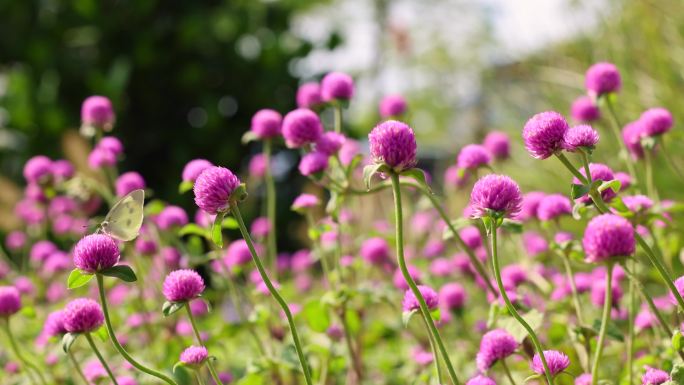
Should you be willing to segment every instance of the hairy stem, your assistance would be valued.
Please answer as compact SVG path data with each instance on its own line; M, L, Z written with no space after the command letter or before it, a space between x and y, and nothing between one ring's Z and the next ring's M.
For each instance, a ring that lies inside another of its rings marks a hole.
M184 307L185 307L186 311L192 327L194 333L198 343L202 346L205 346L201 338L198 327L197 327L195 319L190 308L189 303L186 303ZM207 365L209 369L211 375L217 385L224 385L218 376L211 359L207 360Z
M607 269L606 274L604 303L600 330L599 330L597 346L591 371L592 377L592 385L597 385L599 377L598 374L598 369L601 361L605 338L607 330L607 326L610 320L612 304L612 287L613 265L612 263L608 263L606 267Z

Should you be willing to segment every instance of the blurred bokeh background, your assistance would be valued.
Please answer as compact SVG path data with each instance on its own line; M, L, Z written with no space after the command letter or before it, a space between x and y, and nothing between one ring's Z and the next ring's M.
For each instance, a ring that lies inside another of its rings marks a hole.
M673 112L676 122L684 121L684 110L680 98L684 83L684 2L680 0L275 0L186 1L0 0L0 227L12 227L11 211L23 188L22 164L35 153L67 158L84 168L88 149L76 144L81 100L95 93L111 98L118 116L114 134L122 140L127 152L120 171L139 170L157 197L191 208L191 196L179 196L178 185L183 164L198 156L235 169L245 166L259 144L241 145L240 139L256 110L269 107L284 113L294 108L297 85L333 70L351 73L356 82L356 95L345 115L345 121L350 134L362 139L378 120L377 103L384 94L401 93L409 100L409 119L418 136L421 160L435 175L453 161L461 145L480 140L489 129L506 130L519 145L519 132L527 118L538 111L554 109L566 114L573 99L584 93L583 73L590 64L604 60L613 62L621 69L624 86L618 103L623 121L634 119L647 107L664 106ZM289 204L305 180L296 177L297 154L282 150L276 156L280 205L279 227L287 225ZM536 162L517 150L510 172L530 174L526 164L549 178L567 182L567 175L555 176L555 162ZM664 197L676 194L675 178L660 178ZM518 174L523 189L539 182ZM682 130L675 129L671 141L680 142ZM602 140L601 146L616 146L613 140Z

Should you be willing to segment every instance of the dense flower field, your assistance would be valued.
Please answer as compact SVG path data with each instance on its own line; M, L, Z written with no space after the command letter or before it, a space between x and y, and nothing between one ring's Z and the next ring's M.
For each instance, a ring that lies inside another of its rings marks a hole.
M660 199L654 172L683 177L665 145L674 120L666 108L647 108L638 119L621 125L619 94L622 82L617 67L601 62L587 69L586 94L572 104L573 127L559 112L540 112L520 126L520 136L491 131L482 144L465 145L439 182L419 168L416 137L406 120L407 104L400 95L388 95L378 106L382 121L369 131L367 153L363 142L345 137L344 110L354 95L354 80L344 73L330 73L319 83L302 84L296 97L299 108L284 115L268 108L257 112L243 141L263 150L249 162L248 170L231 170L204 159L189 160L180 177L179 192L195 198L195 215L159 197L150 198L144 178L134 170L119 174L117 164L126 151L115 135L115 113L107 97L91 96L83 102L81 134L94 143L87 162L95 174L76 172L71 162L36 155L25 164L26 193L14 210L26 228L7 234L0 270L1 384L314 384L571 384L684 384L683 346L679 312L684 309L684 277L678 279L681 230L676 226L681 203ZM277 250L276 215L276 191L271 170L273 154L285 147L302 152L298 171L320 187L317 194L302 193L290 207L306 220L310 247L288 255ZM523 147L537 162L557 162L565 168L567 184L553 187L539 177L539 191L522 191L516 181L500 172L514 147ZM263 215L246 224L240 210L264 191ZM671 169L653 170L654 157L664 157ZM620 143L620 152L612 155L604 141ZM332 127L324 127L320 115L333 114Z

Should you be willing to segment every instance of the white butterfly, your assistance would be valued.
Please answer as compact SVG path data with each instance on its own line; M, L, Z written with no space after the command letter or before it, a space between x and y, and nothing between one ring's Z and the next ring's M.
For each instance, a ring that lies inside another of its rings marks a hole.
M103 221L100 226L100 230L106 234L116 239L123 241L131 241L137 237L143 221L144 212L143 212L145 192L141 189L137 189L129 193L116 203L110 210Z

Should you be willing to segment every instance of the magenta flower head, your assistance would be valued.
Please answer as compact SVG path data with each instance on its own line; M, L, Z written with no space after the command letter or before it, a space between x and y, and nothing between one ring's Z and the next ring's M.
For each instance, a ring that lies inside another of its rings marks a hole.
M632 179L630 175L624 172L618 172L614 173L614 178L621 182L620 192L621 192L631 187L632 183Z
M166 276L163 285L163 293L167 300L173 302L183 302L191 300L198 297L204 291L205 287L204 281L198 273L193 270L188 269L174 270Z
M390 256L390 251L389 246L386 240L382 238L378 237L374 237L368 239L364 241L361 247L360 252L361 257L367 262L373 264L381 264L389 260Z
M178 206L171 205L164 208L159 214L156 219L157 225L163 230L168 230L176 227L180 227L186 225L189 220L187 214L184 209Z
M317 114L310 110L305 108L300 108L290 112L284 117L282 127L282 133L285 139L286 144L288 148L299 148L311 143L316 142L323 132L323 126Z
M91 299L85 298L78 298L68 303L63 311L63 321L65 329L69 332L74 333L89 333L98 329L104 323L104 316L99 303Z
M572 205L570 199L561 194L551 194L546 196L541 200L537 209L537 215L540 220L545 221L554 220L563 215L572 214Z
M266 162L266 157L262 152L253 156L250 160L248 166L249 176L253 178L261 178L265 175L267 163Z
M554 376L562 372L570 365L570 361L569 357L565 354L559 351L551 350L544 350L543 353L548 365L549 369L551 375ZM538 353L534 355L532 362L532 369L535 373L540 374L545 374L544 368L542 362Z
M580 149L586 149L593 150L599 140L599 136L598 132L588 125L579 125L569 129L565 134L564 139L564 149L574 152Z
M405 99L400 95L386 95L381 101L379 105L379 111L381 118L386 119L394 117L398 117L402 115L406 112L407 108L407 103Z
M69 161L64 159L55 160L52 164L51 169L52 174L55 179L59 181L63 181L72 177L75 172L73 164Z
M483 375L478 375L466 381L466 385L497 385L495 381L491 378Z
M459 309L463 308L466 298L466 293L464 288L458 283L454 282L446 284L440 289L439 294L439 301L442 305L448 309L453 310Z
M116 165L117 158L114 153L106 149L96 147L92 150L88 156L88 164L91 169L98 169L104 167L112 167Z
M437 308L439 304L439 296L433 289L428 286L422 285L418 285L419 291L426 303L429 310L433 310ZM420 309L419 301L410 289L405 292L405 296L402 302L403 310L407 312Z
M294 201L291 206L292 210L297 211L303 211L320 205L321 203L318 197L314 195L310 194L300 194Z
M276 111L271 109L261 109L252 117L251 124L251 131L260 139L272 138L281 134L282 115Z
M611 181L615 179L613 172L609 167L603 164L597 163L589 163L589 169L591 176L592 181ZM617 194L610 188L606 188L601 194L603 200L607 202L612 200ZM591 203L591 198L586 195L576 200L582 203ZM581 183L578 178L573 178L573 183L577 184ZM586 177L586 173L585 168L580 169L581 174Z
M459 235L463 240L467 247L474 250L482 246L482 238L481 234L479 230L476 226L466 226L459 231Z
M643 214L652 208L654 203L648 196L642 195L632 195L630 196L624 196L622 199L625 205L632 213L637 214Z
M583 239L583 246L585 250L587 262L602 262L614 257L623 257L632 255L635 250L634 228L628 220L620 216L612 214L602 214L592 219L586 227Z
M208 352L206 348L202 346L190 346L183 351L180 356L180 362L188 366L197 368L201 366L205 361L208 357Z
M556 112L549 111L536 114L528 120L523 129L522 135L525 143L525 147L532 157L539 159L545 159L564 148L564 137L569 128L568 123L562 115Z
M407 169L413 168L417 163L416 156L417 146L413 130L406 124L398 121L388 120L377 125L369 134L369 144L371 157L375 163L384 163L398 173Z
M296 95L296 100L298 108L314 108L318 106L322 103L322 99L320 87L318 83L314 82L310 82L301 85L298 89Z
M18 312L21 308L21 303L20 292L16 287L12 286L0 286L0 317L8 317Z
M252 256L246 241L239 239L232 242L227 249L225 254L223 258L224 263L229 267L231 267L245 264L251 261Z
M322 99L327 102L335 100L340 100L347 101L351 99L354 93L354 83L352 77L347 74L339 72L330 72L321 80L321 91Z
M84 237L77 243L73 250L74 265L80 270L87 273L96 273L106 269L112 267L118 263L120 256L120 251L115 241L107 235L103 234L92 234Z
M488 166L491 161L491 155L487 149L482 145L475 144L471 144L463 147L459 153L457 159L457 167L468 170L475 170L481 167Z
M103 96L91 96L86 98L82 104L81 111L81 120L83 125L99 127L104 129L107 131L111 130L114 123L115 117L114 109L110 100Z
M624 143L633 159L637 160L643 158L644 154L644 149L641 143L641 139L647 135L645 126L641 120L636 120L638 121L631 122L624 126L622 133L622 138Z
M64 325L64 317L63 310L57 310L50 313L45 320L44 325L39 337L39 340L43 340L47 341L49 338L61 335L67 333L66 327Z
M50 255L58 251L57 246L52 242L48 240L42 240L35 243L31 248L29 254L31 261L41 262L41 263L46 261Z
M591 66L587 71L585 77L585 87L591 95L597 97L607 93L610 93L619 91L621 87L621 77L617 68L614 64L605 62L600 62Z
M345 136L339 133L333 132L326 132L317 139L315 149L319 152L323 153L327 155L333 155L337 153L342 147L346 140Z
M591 385L592 379L592 377L590 373L585 373L580 375L575 378L574 385Z
M483 142L484 147L497 159L507 159L510 155L510 140L507 134L503 132L498 131L494 131L487 134Z
M578 98L572 103L571 108L571 116L575 121L589 123L598 120L600 117L600 110L591 97L583 96Z
M518 346L518 344L514 337L506 331L502 329L496 329L486 333L482 338L480 345L479 351L476 357L477 368L482 372L486 372L488 370L498 361L506 358L514 353Z
M107 136L102 138L97 144L97 148L102 149L108 151L112 153L116 156L123 154L124 150L123 145L120 140L115 137L111 136Z
M446 187L453 188L460 188L465 186L469 179L470 174L465 170L461 169L456 165L452 165L445 170L444 177L444 182Z
M298 169L303 176L308 176L320 173L326 170L328 166L328 155L318 151L314 151L303 156L300 161Z
M8 250L13 251L17 251L21 249L26 245L27 237L26 233L17 230L9 232L5 239L5 244Z
M651 136L658 136L670 131L673 125L673 118L671 113L666 108L651 108L644 112L639 119L643 124L646 135Z
M642 378L642 385L659 385L671 380L670 376L667 372L649 366L645 366L645 372Z
M182 174L182 181L187 182L194 182L201 173L208 168L212 167L213 165L210 161L203 159L195 159L188 162L184 167Z
M213 166L203 171L198 177L194 185L193 191L195 196L194 200L198 207L210 214L216 214L219 212L224 212L228 210L231 203L231 196L235 190L240 186L240 180L229 169L217 166Z
M520 212L515 219L522 221L526 221L532 219L538 218L538 208L541 201L546 195L544 192L537 191L533 191L524 195Z
M146 186L145 182L142 176L138 172L132 171L121 174L117 179L115 185L117 196L122 197L134 190L139 189L144 189Z
M480 218L495 215L503 217L513 217L520 212L522 201L521 191L517 183L507 176L494 174L489 174L477 180L471 192L470 203L473 218Z
M39 155L33 157L26 162L23 169L23 173L25 180L29 183L41 183L45 182L50 178L52 170L52 161L46 156Z

